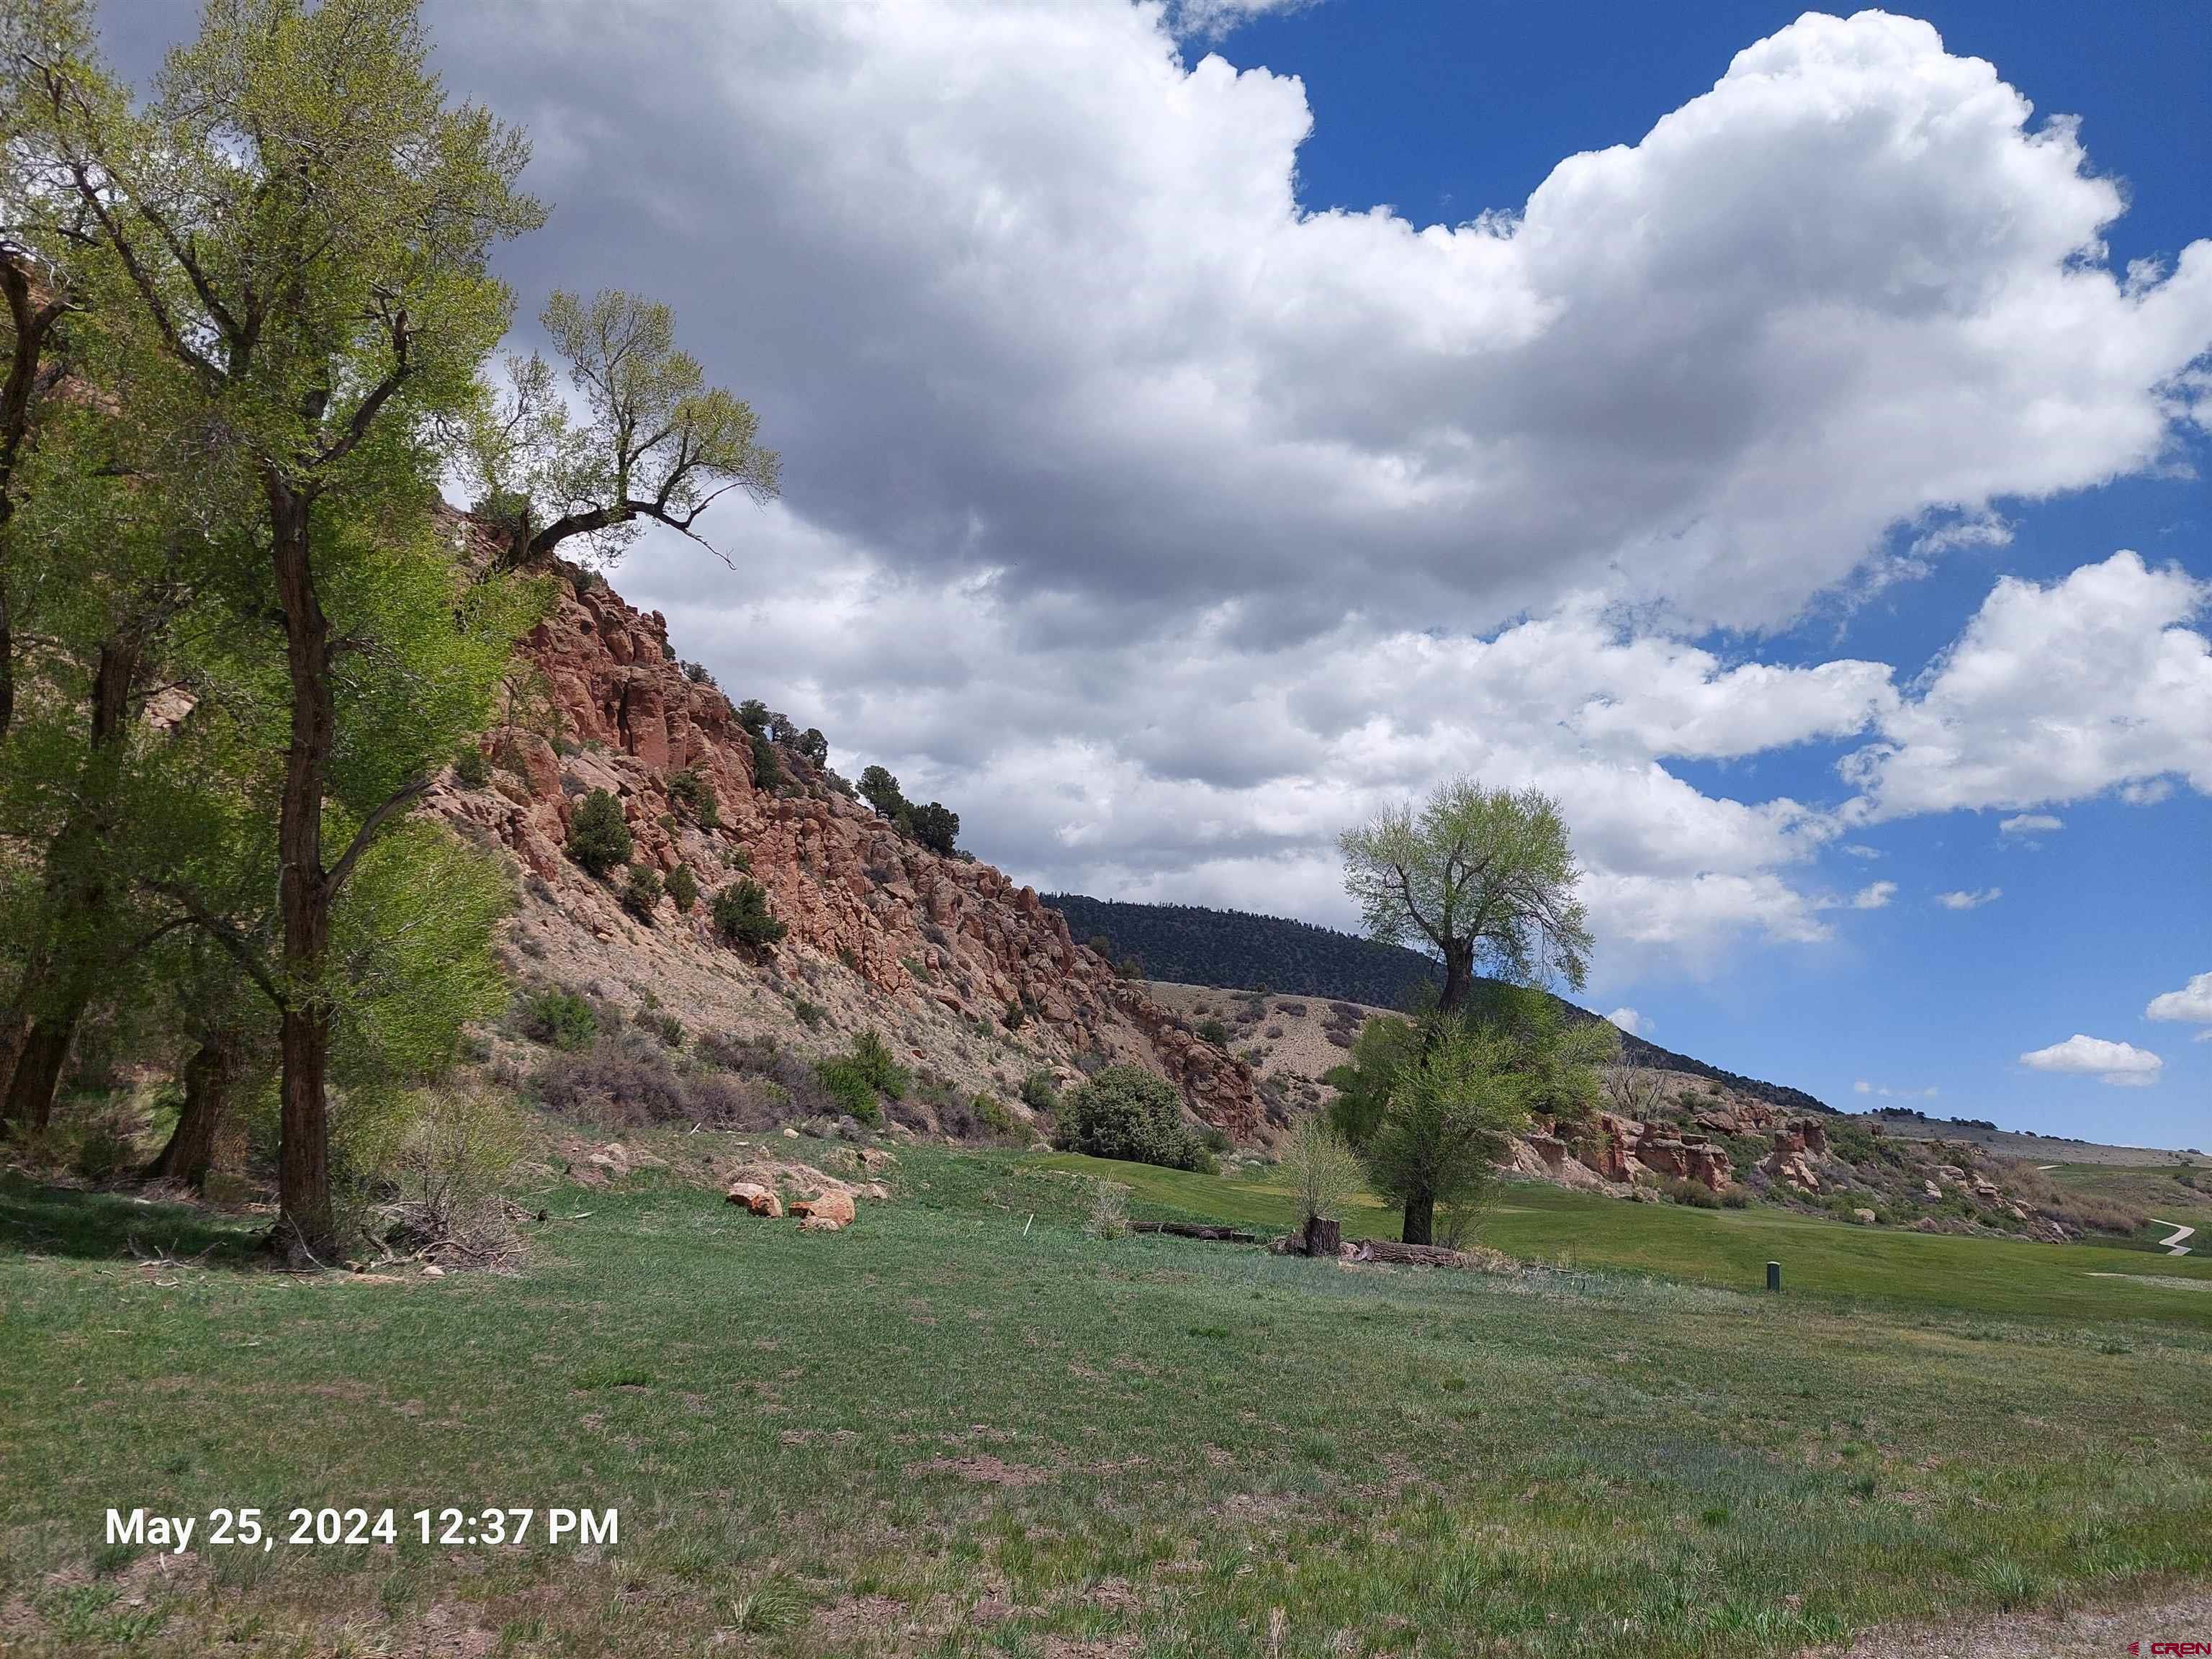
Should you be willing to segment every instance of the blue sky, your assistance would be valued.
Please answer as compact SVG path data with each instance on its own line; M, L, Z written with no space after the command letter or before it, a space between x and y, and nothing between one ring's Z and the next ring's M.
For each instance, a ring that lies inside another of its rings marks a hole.
M1678 1049L1822 1095L2136 1143L2212 1145L2212 122L2203 95L2212 9L1991 3L1835 18L1784 8L1079 0L1039 5L426 0L423 14L448 82L529 129L552 222L505 257L526 350L547 291L623 285L667 299L711 376L752 401L786 464L780 502L726 508L714 531L738 571L648 538L615 578L730 687L826 730L841 770L879 762L962 813L965 844L1039 887L1242 907L1348 926L1334 836L1380 805L1462 772L1556 793L1574 830L1599 947L1588 999ZM167 0L102 0L118 63L142 76L189 15Z

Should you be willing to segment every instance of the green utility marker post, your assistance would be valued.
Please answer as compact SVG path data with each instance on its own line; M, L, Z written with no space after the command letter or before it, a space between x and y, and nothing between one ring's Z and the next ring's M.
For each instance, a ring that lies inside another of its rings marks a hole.
M1766 1290L1771 1292L1779 1292L1781 1289L1781 1263L1771 1260L1766 1265Z

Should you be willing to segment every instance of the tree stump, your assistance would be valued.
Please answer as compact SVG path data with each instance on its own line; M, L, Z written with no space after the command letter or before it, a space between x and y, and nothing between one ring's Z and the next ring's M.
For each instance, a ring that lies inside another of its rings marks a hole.
M1304 1253L1310 1257L1334 1258L1339 1254L1341 1239L1340 1223L1335 1219L1313 1216L1307 1218L1304 1235Z

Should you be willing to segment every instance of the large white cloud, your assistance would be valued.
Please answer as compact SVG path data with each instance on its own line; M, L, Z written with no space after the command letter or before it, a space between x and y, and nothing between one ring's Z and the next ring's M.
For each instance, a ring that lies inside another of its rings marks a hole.
M2191 625L2212 602L2212 586L2175 566L2154 568L2125 550L2045 586L2009 578L1999 582L1954 646L1940 659L1917 694L1881 717L1884 741L1853 757L1846 772L1866 791L1857 811L1877 818L1965 807L2019 808L2081 799L2122 785L2159 786L2176 775L2200 792L2212 792L2212 641ZM2051 819L2014 819L2014 823L2055 828Z
M1296 199L1297 155L1314 118L1297 79L1184 53L1159 8L1102 0L1051 5L586 5L583 0L452 0L431 9L453 81L530 122L557 217L516 268L526 287L653 276L715 370L755 398L785 451L793 507L915 570L994 568L1009 596L1080 595L1089 634L1130 637L1164 612L1234 599L1246 629L1283 638L1345 616L1483 628L1592 586L1660 600L1688 619L1770 624L1858 567L1891 526L1987 525L1991 503L2085 486L2160 460L2191 395L2184 373L2212 341L2212 244L2192 245L2168 276L2110 270L2100 236L2124 204L2064 120L2045 120L1984 61L1949 55L1928 24L1879 14L1806 18L1741 53L1712 89L1662 119L1638 143L1566 158L1525 201L1466 224L1418 226L1389 211L1309 213Z
M2105 1084L2120 1086L2147 1086L2155 1082L2164 1063L2159 1055L2125 1042L2095 1038L2077 1033L2062 1042L2021 1054L2021 1063L2033 1069L2067 1074L2094 1076Z

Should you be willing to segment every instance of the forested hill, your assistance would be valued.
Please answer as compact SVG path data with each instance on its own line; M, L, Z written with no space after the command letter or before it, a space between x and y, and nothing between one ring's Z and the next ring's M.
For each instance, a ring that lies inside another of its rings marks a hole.
M1194 906L1108 901L1073 894L1045 894L1044 902L1061 913L1078 941L1105 936L1115 960L1134 958L1145 977L1155 980L1334 999L1383 1007L1407 1008L1424 988L1442 983L1442 965L1419 952L1290 919ZM1802 1090L1749 1078L1624 1034L1625 1052L1635 1064L1697 1075L1784 1109L1826 1112L1835 1109ZM1564 1006L1580 1018L1599 1017L1570 1003Z

